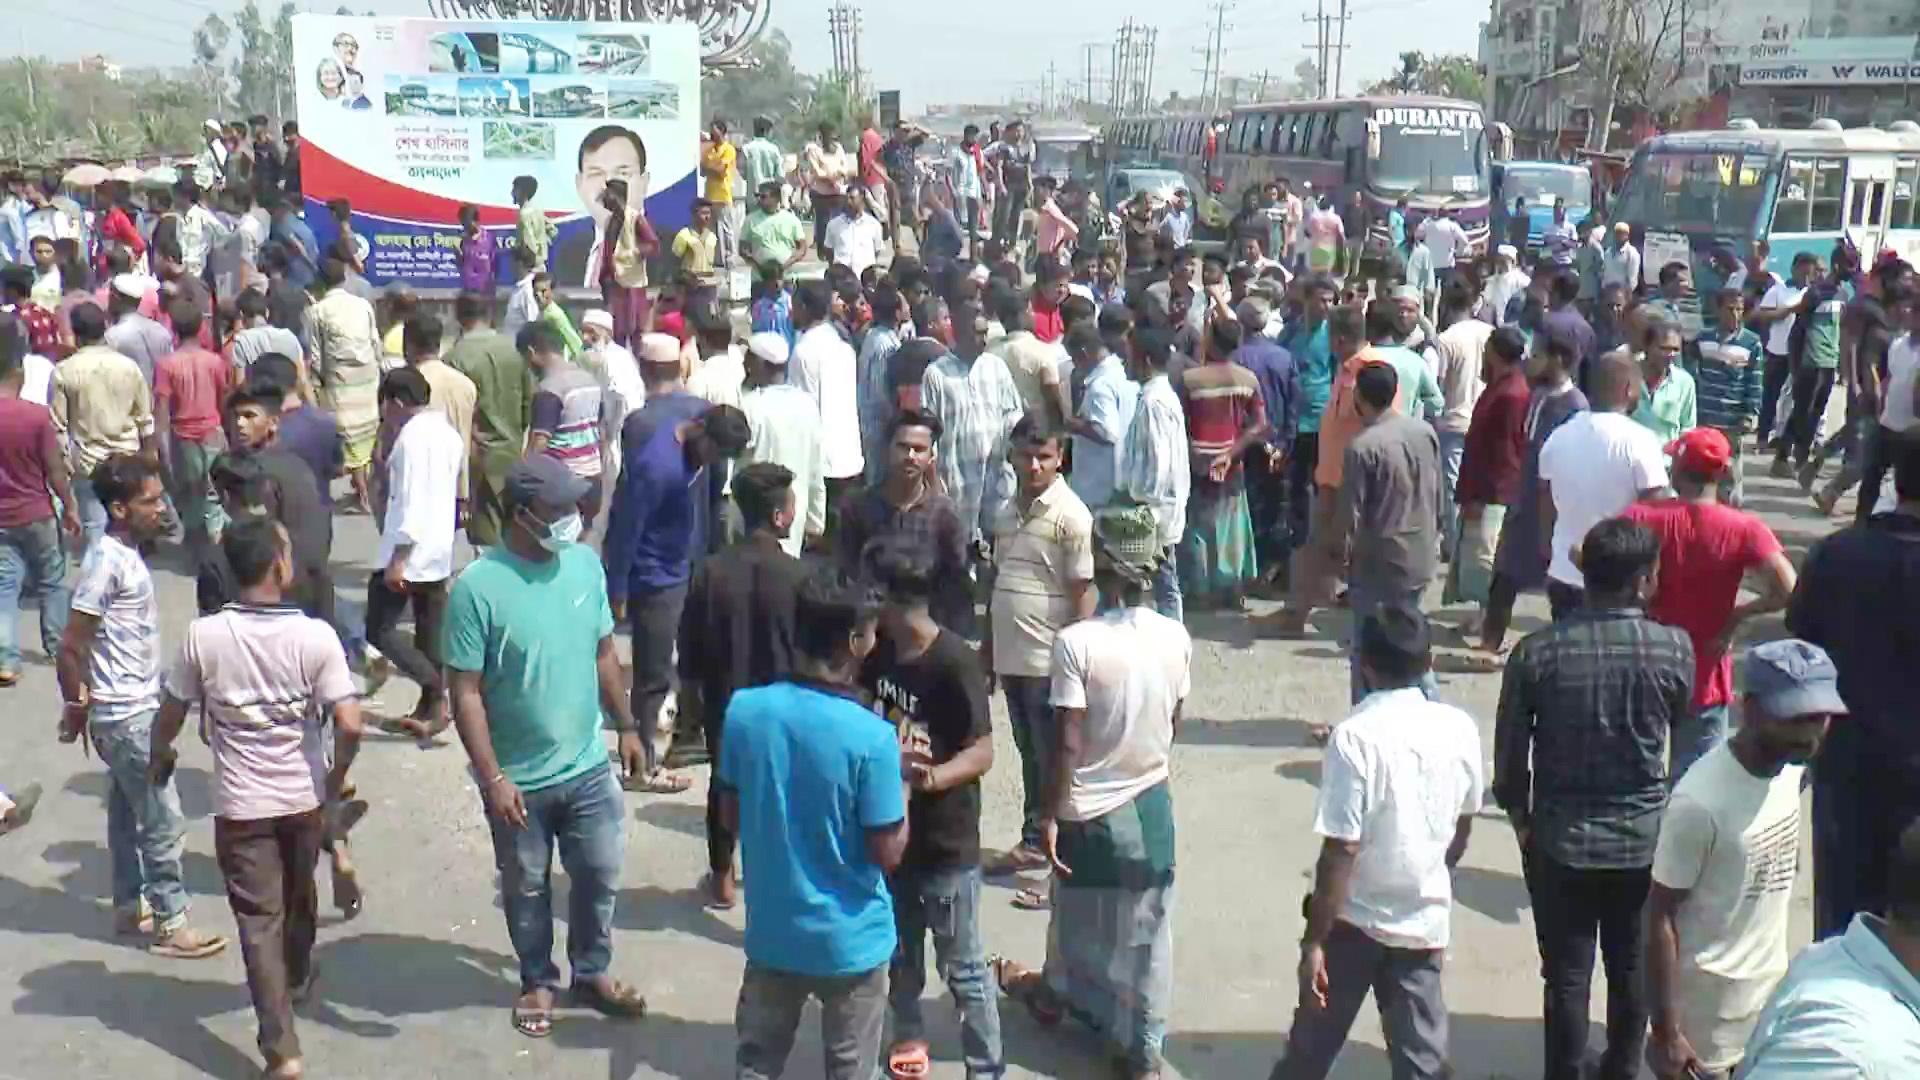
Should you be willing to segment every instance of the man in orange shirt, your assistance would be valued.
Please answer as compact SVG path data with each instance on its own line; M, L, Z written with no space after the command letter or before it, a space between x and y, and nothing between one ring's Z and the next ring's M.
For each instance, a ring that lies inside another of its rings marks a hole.
M1346 567L1345 533L1335 523L1346 447L1366 425L1358 408L1354 385L1362 368L1387 362L1368 346L1363 309L1357 304L1334 309L1328 317L1329 347L1335 366L1331 392L1321 423L1308 538L1293 551L1289 576L1289 595L1284 609L1263 619L1271 636L1292 637L1304 636L1313 608L1327 604L1334 584ZM1396 391L1394 407L1398 408L1402 391Z

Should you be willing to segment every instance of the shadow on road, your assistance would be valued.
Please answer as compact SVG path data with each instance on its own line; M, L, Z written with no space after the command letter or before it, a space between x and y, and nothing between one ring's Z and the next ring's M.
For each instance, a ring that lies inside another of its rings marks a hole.
M1184 746L1234 746L1254 748L1310 748L1317 745L1311 737L1311 727L1307 721L1292 717L1275 717L1221 722L1198 718L1183 719L1177 732L1176 742Z
M206 769L180 765L174 772L174 781L180 800L183 815L190 823L213 815L211 775ZM100 768L73 774L64 785L65 791L96 799L104 809L107 801L110 783L107 773ZM105 820L103 814L100 827L104 836Z
M1497 1062L1495 1066L1453 1071L1453 1080L1520 1080L1540 1074L1540 1024L1535 1020L1454 1013L1450 1018L1449 1055L1454 1061ZM1268 1076L1284 1050L1286 1031L1280 1028L1291 1020L1289 1013L1278 1016L1274 1032L1172 1032L1165 1048L1165 1058L1188 1080L1233 1077L1248 1080ZM1377 1080L1393 1074L1392 1065L1385 1050L1349 1040L1336 1061L1331 1080ZM1370 1002L1362 1012L1374 1009Z
M203 1025L207 1018L251 1007L244 983L222 979L217 981L180 978L141 971L112 971L99 961L66 961L31 971L20 978L20 994L13 1002L14 1015L95 1019L106 1029L138 1039L204 1075L223 1079L258 1077L260 1068L252 1056L226 1042Z
M1453 887L1456 902L1497 921L1511 925L1519 925L1521 909L1530 907L1530 898L1523 879L1515 874L1460 864L1453 870Z

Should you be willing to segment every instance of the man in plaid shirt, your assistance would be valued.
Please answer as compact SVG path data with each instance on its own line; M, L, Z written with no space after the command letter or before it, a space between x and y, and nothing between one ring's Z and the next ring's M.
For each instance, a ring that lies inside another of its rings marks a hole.
M1553 1080L1580 1078L1587 1048L1588 1009L1596 936L1603 954L1608 988L1607 1044L1598 1080L1637 1078L1648 1026L1648 1004L1640 975L1644 908L1666 794L1668 728L1688 715L1694 676L1694 649L1683 631L1654 622L1643 610L1655 587L1660 542L1652 530L1614 517L1589 530L1578 553L1586 589L1582 608L1519 642L1507 665L1496 722L1493 794L1514 825L1520 843L1546 981L1545 1036L1546 1076Z

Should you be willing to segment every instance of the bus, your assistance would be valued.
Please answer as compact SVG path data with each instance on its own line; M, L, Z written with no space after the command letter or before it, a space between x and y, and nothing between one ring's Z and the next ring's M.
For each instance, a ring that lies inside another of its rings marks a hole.
M1569 222L1577 224L1592 212L1592 175L1587 165L1537 161L1509 161L1494 164L1492 170L1492 214L1495 244L1507 242L1515 221L1513 206L1516 199L1523 200L1527 231L1526 252L1541 247L1546 227L1552 223L1555 207L1564 204Z
M1219 116L1192 115L1125 118L1108 125L1102 138L1106 169L1158 166L1178 170L1201 180L1192 193L1201 231L1220 239L1248 189L1284 177L1296 194L1332 194L1337 209L1344 207L1354 191L1363 193L1373 225L1367 239L1367 251L1376 258L1388 247L1386 213L1402 195L1409 200L1408 227L1444 206L1452 208L1477 250L1485 250L1489 232L1489 171L1492 160L1505 156L1506 142L1498 125L1487 125L1479 103L1423 95L1385 95L1337 99L1245 105Z
M1635 150L1612 217L1631 223L1642 253L1644 283L1655 286L1660 268L1677 260L1690 265L1697 290L1706 293L1719 286L1707 256L1721 246L1744 256L1759 239L1769 243L1769 270L1785 278L1796 255L1809 251L1826 262L1839 239L1850 238L1866 263L1888 248L1912 263L1920 259L1920 125L1904 120L1883 129L1843 129L1826 119L1805 130L1761 129L1750 123L1721 130L1669 134L1648 139Z

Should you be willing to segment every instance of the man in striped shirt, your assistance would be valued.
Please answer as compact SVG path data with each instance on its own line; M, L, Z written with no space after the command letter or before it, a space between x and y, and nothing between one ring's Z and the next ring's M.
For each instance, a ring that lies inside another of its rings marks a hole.
M1695 379L1697 425L1722 431L1731 447L1732 459L1718 481L1719 499L1737 509L1743 500L1742 436L1757 428L1763 389L1765 356L1759 336L1744 326L1745 295L1738 287L1723 287L1716 296L1716 324L1700 334L1687 364Z
M565 343L557 332L545 324L537 323L521 328L516 344L539 379L532 402L527 447L528 455L544 454L563 462L574 475L588 482L587 492L579 504L583 530L590 529L602 500L602 441L604 417L603 391L597 378L569 360Z

